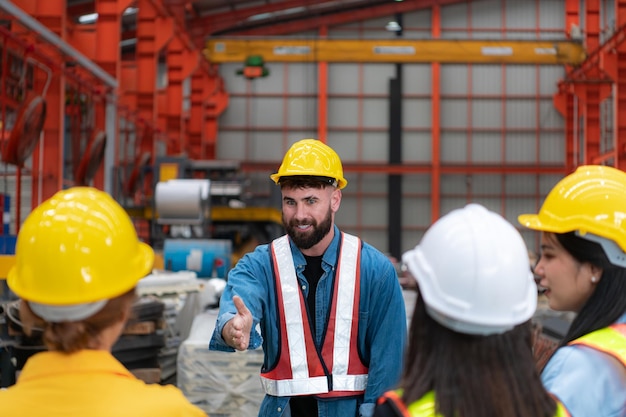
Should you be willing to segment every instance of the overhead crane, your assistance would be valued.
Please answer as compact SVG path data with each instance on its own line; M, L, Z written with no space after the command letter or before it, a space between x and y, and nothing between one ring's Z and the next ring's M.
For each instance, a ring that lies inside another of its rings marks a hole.
M204 53L207 60L213 63L242 63L250 56L261 56L265 62L378 62L401 63L471 63L482 64L493 63L514 64L579 65L587 58L582 43L574 40L459 40L437 39L422 40L400 39L373 40L317 39L253 39L215 38L206 41Z

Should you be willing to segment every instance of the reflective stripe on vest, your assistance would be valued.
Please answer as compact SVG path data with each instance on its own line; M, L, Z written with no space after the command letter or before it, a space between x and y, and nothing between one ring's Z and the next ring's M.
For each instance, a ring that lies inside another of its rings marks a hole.
M594 331L575 340L569 343L571 346L577 344L587 346L608 354L612 356L626 366L626 324L614 324L608 327Z
M299 287L288 237L282 236L272 242L271 251L277 287L277 301L279 313L281 341L280 355L275 367L261 374L261 382L267 394L277 396L314 395L321 397L331 397L352 396L364 393L367 383L367 367L362 364L357 351L360 284L360 239L354 236L342 233L342 240L327 328L321 355L316 350L306 309L304 297ZM329 376L325 370L332 369Z
M434 391L427 392L424 396L407 407L401 398L402 390L398 390L394 391L389 391L385 393L378 399L377 404L382 404L387 401L399 417L441 417L441 415L435 413L435 398ZM555 417L571 417L567 410L565 408L559 401L555 399L557 406Z

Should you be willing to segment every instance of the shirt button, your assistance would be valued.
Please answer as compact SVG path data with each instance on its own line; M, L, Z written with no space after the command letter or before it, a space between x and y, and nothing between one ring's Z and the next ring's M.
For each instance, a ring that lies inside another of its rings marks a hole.
M302 287L302 290L306 290L306 285L302 285L301 289Z
M280 408L279 406L277 409L278 412L281 412L282 410L281 406Z

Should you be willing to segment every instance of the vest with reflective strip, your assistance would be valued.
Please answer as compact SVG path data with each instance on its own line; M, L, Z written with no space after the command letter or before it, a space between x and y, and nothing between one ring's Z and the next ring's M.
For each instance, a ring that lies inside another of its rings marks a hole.
M284 235L271 243L271 254L277 288L277 301L280 324L281 343L279 357L273 368L261 373L261 382L267 395L279 396L315 395L319 397L340 397L360 395L364 392L367 385L368 369L362 362L357 352L360 287L360 239L352 235L341 233L341 245L328 321L321 353L316 349L307 313L305 300L298 283L288 237Z
M398 390L399 391L389 391L385 393L378 399L377 403L381 404L387 401L398 415L402 417L440 417L440 415L435 412L435 396L434 391L427 392L424 396L407 407L401 399L402 391ZM560 402L555 400L557 404L557 408L555 417L570 417L570 414Z
M608 354L612 356L622 363L626 368L626 324L614 324L608 327L594 331L579 338L569 343L571 345L575 345L577 344L587 346Z

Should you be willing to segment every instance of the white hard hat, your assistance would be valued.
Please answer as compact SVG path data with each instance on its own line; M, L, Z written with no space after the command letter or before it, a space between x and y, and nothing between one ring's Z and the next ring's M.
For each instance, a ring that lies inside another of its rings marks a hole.
M442 217L428 229L419 245L403 254L403 261L417 282L429 315L441 324L457 332L479 335L502 333L530 319L535 311L537 303L537 288L530 270L526 246L520 234L511 224L498 214L490 211L478 204L470 204L461 209L457 209Z

